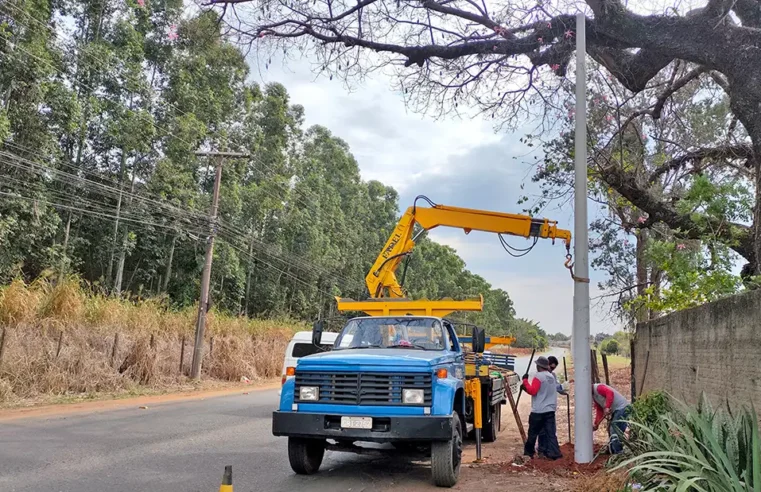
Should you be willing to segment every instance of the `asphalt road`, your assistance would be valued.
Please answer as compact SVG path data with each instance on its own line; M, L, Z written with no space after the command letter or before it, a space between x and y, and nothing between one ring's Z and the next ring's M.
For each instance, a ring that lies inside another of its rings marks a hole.
M196 401L163 404L143 410L136 408L81 415L47 418L33 418L0 422L0 491L71 492L130 492L154 490L185 492L218 490L225 465L232 465L235 491L364 491L428 487L430 474L428 463L411 463L401 458L383 458L328 452L319 474L308 477L295 476L288 465L286 439L271 436L271 411L276 407L278 398L275 390Z
M79 415L20 419L0 422L0 491L71 492L130 492L154 490L185 492L218 490L224 465L232 465L235 491L366 491L435 489L430 483L429 463L425 462L410 463L406 458L380 457L328 452L319 474L308 477L296 476L288 465L286 439L271 436L271 412L277 406L278 396L276 390L254 391L248 394L154 405L146 409L131 408ZM520 358L517 365L526 365L529 358Z

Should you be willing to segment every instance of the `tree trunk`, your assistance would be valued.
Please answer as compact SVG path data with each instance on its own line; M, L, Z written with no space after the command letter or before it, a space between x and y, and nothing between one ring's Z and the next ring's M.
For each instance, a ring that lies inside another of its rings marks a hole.
M651 268L650 277L650 282L653 288L653 298L660 298L660 289L662 280L662 276L663 272L659 269L655 268ZM649 312L649 319L653 319L659 316L660 312L657 310L651 308Z
M166 292L167 290L172 271L172 265L174 252L176 244L177 235L175 234L172 238L166 268L166 275L164 279L163 287L162 288L162 292Z
M122 236L115 282L114 283L114 293L116 296L120 296L121 292L124 267L126 256L126 252L129 234L129 228L124 226ZM133 173L130 190L130 195L134 193L135 177L135 173ZM131 204L131 196L126 206L127 210Z
M730 108L745 128L752 141L754 153L753 163L754 167L755 203L753 209L752 246L750 258L746 257L748 263L743 270L746 277L750 275L761 275L761 221L761 88L761 74L758 69L748 70L747 67L757 67L761 59L758 50L747 50L738 56L735 62L738 67L738 73L728 74L730 101Z
M107 283L112 281L114 259L117 247L118 230L120 219L123 194L124 182L126 170L126 152L122 149L120 167L120 179L119 192L116 209L116 216L114 224L109 263L107 268L106 279Z
M72 211L70 210L68 214L66 225L64 231L64 236L62 252L62 256L59 274L59 282L63 280L65 274L67 269L67 253L68 245L70 237L70 230L72 218Z
M648 284L648 271L647 262L645 254L647 245L648 230L641 228L636 236L636 272L637 294L640 299L637 305L635 316L636 323L645 322L648 318L648 308L645 303L646 297L646 291Z
M249 301L251 284L252 280L253 266L253 253L254 237L252 231L249 247L248 254L249 252L248 265L247 278L245 290L244 306L243 313L245 316L249 316Z

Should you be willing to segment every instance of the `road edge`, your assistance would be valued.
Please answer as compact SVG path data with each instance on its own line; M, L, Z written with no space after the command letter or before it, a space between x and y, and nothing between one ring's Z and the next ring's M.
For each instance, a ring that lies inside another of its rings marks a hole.
M64 416L104 412L128 408L138 408L143 407L147 410L152 405L160 405L236 395L237 394L243 395L248 393L276 389L280 386L279 381L268 382L253 386L236 386L222 389L196 390L187 390L178 392L116 399L109 399L81 402L52 404L37 406L0 409L0 423L14 420Z

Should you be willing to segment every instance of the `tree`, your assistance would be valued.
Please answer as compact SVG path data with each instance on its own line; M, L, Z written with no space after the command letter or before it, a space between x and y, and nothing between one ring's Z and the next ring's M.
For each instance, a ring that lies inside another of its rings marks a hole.
M618 341L614 338L606 338L600 345L600 350L604 353L611 355L617 354L619 350L619 345Z
M337 295L364 299L368 294L362 281L399 217L398 192L378 181L364 182L348 144L323 126L304 127L304 108L292 101L284 85L274 83L261 87L248 81L249 69L242 51L221 36L219 17L213 12L197 12L181 19L181 1L116 0L12 1L0 3L0 284L19 276L28 281L48 272L76 273L96 291L133 299L159 295L166 304L185 306L197 303L214 173L212 163L195 155L196 150L224 148L251 154L251 159L229 159L224 166L211 285L212 308L247 316L308 319L331 314ZM456 251L423 238L410 263L406 284L412 297L455 297L485 295L486 310L462 315L465 321L482 325L492 334L510 333L515 311L509 295L468 270ZM535 330L532 340L544 334Z
M596 255L591 262L594 267L607 273L608 278L599 285L606 293L600 298L611 303L611 313L628 324L643 321L660 313L691 306L736 292L742 284L733 269L737 256L748 254L748 243L741 240L751 219L753 198L747 155L706 152L684 157L684 148L719 148L728 142L737 147L747 135L738 128L729 111L729 104L721 87L712 80L688 80L668 104L660 98L661 86L670 84L673 78L688 78L691 68L674 63L670 78L660 75L654 79L654 86L628 98L625 89L595 70L591 71L588 125L591 151L589 188L591 198L602 206L604 212L592 222L590 247ZM532 180L539 183L542 193L532 204L526 196L520 202L530 204L529 211L539 210L554 202L561 206L573 190L573 115L559 115L565 121L561 135L544 142L545 157L536 165ZM664 223L652 223L639 201L642 197L619 193L611 183L610 174L630 174L636 182L647 183L651 197L666 202L677 212L707 227L684 236L684 228L672 228ZM646 108L657 106L660 118L654 122ZM572 90L564 88L567 107L572 107ZM528 136L530 142L540 137Z
M302 0L281 4L260 0L212 0L213 4L224 5L233 33L247 41L264 43L273 53L294 48L311 54L323 72L351 80L381 66L394 69L409 103L417 109L438 112L457 111L460 104L474 107L480 112L512 124L544 103L544 117L552 118L546 107L556 107L557 84L546 82L549 75L565 76L574 50L575 18L565 10L566 4L525 6L506 1L489 7L473 2L385 2L381 0L364 0L357 3ZM677 61L691 69L660 87L660 97L643 110L656 122L660 117L660 107L689 82L698 78L712 77L727 94L731 111L747 131L748 139L738 145L686 149L673 166L697 169L704 155L731 159L742 153L752 171L754 224L731 223L723 228L733 237L747 262L746 273L761 274L761 137L761 69L761 53L755 47L761 45L761 17L758 0L709 0L703 7L686 12L677 5L661 14L641 15L618 0L587 0L587 49L590 56L633 94L645 90L662 71ZM648 215L644 227L664 223L681 238L694 238L710 231L715 222L679 209L656 193L632 171L615 166L603 177L608 185ZM250 6L248 15L239 11Z
M553 341L569 341L571 337L562 333L558 332L558 333L548 335L548 340Z
M518 348L530 348L545 349L548 345L546 334L539 326L536 322L522 318L514 320L511 324L511 333L516 339L514 346Z

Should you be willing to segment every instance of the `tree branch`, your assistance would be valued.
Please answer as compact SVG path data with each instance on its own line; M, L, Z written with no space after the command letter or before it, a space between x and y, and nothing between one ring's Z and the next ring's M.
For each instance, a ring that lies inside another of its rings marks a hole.
M723 241L731 248L743 257L749 260L753 257L753 236L751 227L741 224L726 222L704 216L705 225L700 225L688 214L683 214L679 212L670 205L656 197L650 190L638 184L634 175L625 171L619 166L598 166L598 171L605 182L635 206L649 215L642 227L651 227L654 223L662 222L674 231L675 236L684 238L699 240L711 235Z
M753 161L754 155L752 146L749 143L744 145L734 145L699 149L685 154L669 161L655 169L651 174L648 180L650 184L654 184L664 174L670 171L675 170L691 162L699 162L708 159L736 160L737 159L745 160L745 167L753 170Z
M733 7L733 11L735 12L742 23L742 25L748 27L761 28L761 2L758 0L736 0Z
M648 82L664 68L673 61L673 57L657 53L650 50L643 50L636 54L631 54L625 51L602 46L590 46L587 51L596 61L602 65L622 83L626 88L635 93L644 90Z
M664 93L660 95L651 113L653 119L656 120L660 119L666 101L675 93L692 81L700 77L704 73L708 71L708 69L704 67L699 67L690 71L684 76L669 86L669 87Z

